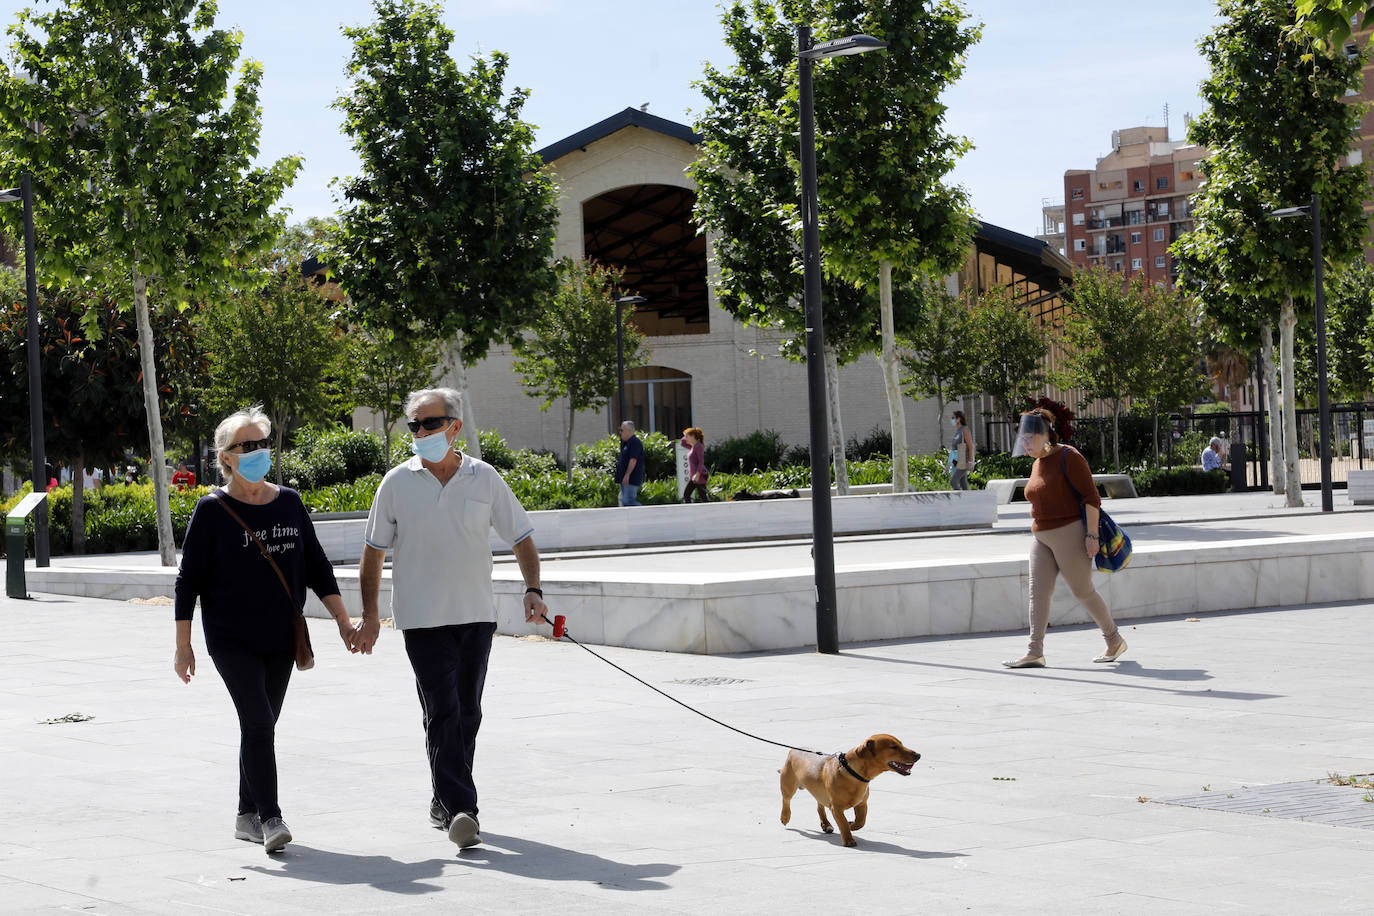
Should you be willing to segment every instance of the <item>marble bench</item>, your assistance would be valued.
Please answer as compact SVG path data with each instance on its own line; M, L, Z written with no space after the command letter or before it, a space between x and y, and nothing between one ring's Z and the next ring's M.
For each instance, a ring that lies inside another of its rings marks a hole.
M1093 482L1101 494L1110 498L1136 498L1138 495L1130 476L1125 474L1092 474ZM1022 493L1030 478L1017 478L1015 479L995 479L987 481L986 490L993 492L999 505L1007 504L1015 500L1018 493Z
M1353 469L1348 471L1347 488L1347 494L1353 505L1374 505L1374 469L1368 470Z

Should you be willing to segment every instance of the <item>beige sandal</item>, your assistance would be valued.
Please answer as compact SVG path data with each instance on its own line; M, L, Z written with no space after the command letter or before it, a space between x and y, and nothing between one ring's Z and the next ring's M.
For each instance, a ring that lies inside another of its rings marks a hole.
M1027 656L1014 660L1003 661L1002 665L1008 668L1016 669L1027 668L1043 668L1047 665L1043 656L1037 657Z
M1120 641L1118 646L1115 651L1109 650L1105 653L1093 659L1094 663L1110 663L1115 661L1127 651L1127 644L1123 637Z

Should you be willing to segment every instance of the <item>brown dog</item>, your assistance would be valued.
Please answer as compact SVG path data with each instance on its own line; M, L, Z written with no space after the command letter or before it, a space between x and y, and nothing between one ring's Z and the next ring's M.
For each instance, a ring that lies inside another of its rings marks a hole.
M827 807L835 815L845 847L858 845L851 832L865 825L870 781L883 772L894 771L906 777L922 755L904 746L894 735L876 734L846 753L824 757L791 749L779 774L782 797L781 823L787 826L791 816L791 799L800 786L815 796L822 830L828 834L834 832L826 813ZM851 824L846 818L844 812L853 809L855 818Z

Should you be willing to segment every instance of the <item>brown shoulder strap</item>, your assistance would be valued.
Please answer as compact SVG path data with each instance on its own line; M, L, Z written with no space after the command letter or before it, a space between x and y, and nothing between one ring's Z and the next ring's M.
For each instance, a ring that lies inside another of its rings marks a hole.
M287 594L291 604L295 605L295 597L280 568L258 536L252 530L232 508L224 498L220 495L220 491L215 491L212 495L225 510L250 536L259 549L262 555L269 563L273 569Z

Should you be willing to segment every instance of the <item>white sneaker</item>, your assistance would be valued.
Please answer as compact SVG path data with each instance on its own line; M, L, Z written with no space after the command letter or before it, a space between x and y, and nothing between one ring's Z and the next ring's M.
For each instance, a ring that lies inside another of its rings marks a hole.
M264 843L263 827L258 813L243 813L236 816L234 835L236 839L262 844Z
M262 822L263 841L266 853L271 853L279 851L292 840L292 835L288 827L280 817L273 817Z
M475 816L466 812L460 812L453 817L449 826L448 833L449 839L460 848L470 847L480 842L479 836L480 826Z

